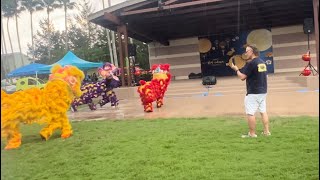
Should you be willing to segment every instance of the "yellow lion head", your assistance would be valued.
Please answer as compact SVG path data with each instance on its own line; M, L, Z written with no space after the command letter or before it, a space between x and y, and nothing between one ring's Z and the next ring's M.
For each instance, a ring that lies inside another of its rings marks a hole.
M84 74L81 70L74 66L69 66L69 65L62 67L62 66L57 64L52 67L50 77L49 75L49 80L58 79L62 80L68 83L70 86L74 95L79 98L82 94L82 93L80 89L81 83L82 82L84 78Z

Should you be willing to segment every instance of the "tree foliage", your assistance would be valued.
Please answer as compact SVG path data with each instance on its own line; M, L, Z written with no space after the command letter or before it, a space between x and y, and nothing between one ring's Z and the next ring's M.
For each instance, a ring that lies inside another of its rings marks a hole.
M68 24L68 39L69 49L82 59L94 62L110 62L110 55L108 47L108 42L106 32L103 28L88 21L88 16L93 13L92 6L88 0L79 0L75 6L79 13L72 18L69 19ZM34 37L35 50L32 52L32 46L28 44L28 54L32 55L34 53L35 58L39 63L50 64L54 63L61 59L65 53L66 31L57 31L52 24L46 19L40 22L40 29ZM136 63L143 69L149 69L148 50L147 45L139 41L135 40L133 42L137 47ZM49 57L48 51L50 47L51 59ZM116 46L118 39L116 36ZM47 26L49 22L49 27Z

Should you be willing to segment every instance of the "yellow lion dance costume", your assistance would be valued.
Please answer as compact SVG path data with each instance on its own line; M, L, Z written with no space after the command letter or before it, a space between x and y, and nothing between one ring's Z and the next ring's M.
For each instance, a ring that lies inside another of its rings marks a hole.
M51 74L48 82L43 89L33 88L23 91L19 91L12 94L7 94L3 91L1 91L1 134L2 138L6 138L7 142L5 150L19 148L21 144L21 134L19 129L20 123L28 124L35 123L46 123L46 126L40 132L40 136L47 141L55 129L61 129L61 138L69 138L72 134L72 129L67 116L67 112L73 99L76 97L80 97L82 93L80 90L81 83L84 78L84 72L73 66L68 66L62 67L59 65L55 65L51 70Z
M151 69L153 76L152 80L148 82L143 81L145 80L140 80L140 85L137 90L140 95L141 100L144 107L144 111L147 112L153 112L153 109L152 102L156 101L157 105L157 108L159 108L163 105L163 101L164 95L170 82L171 76L170 72L169 71L170 65L168 64L158 64L160 65L154 64Z

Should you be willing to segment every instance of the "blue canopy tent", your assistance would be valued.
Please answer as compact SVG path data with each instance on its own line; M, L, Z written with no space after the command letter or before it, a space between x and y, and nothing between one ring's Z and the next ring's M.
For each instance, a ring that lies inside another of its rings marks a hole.
M62 66L68 65L72 65L77 67L82 70L86 70L94 68L102 67L103 63L102 62L98 63L91 62L81 59L74 54L70 51L62 58L62 59L55 63L51 65L49 65L39 68L39 69L41 73L43 72L50 73L51 68L55 65L58 64L59 64Z
M14 70L7 74L7 77L12 78L10 77L26 76L31 75L44 74L48 74L48 73L44 71L42 72L40 72L39 68L41 68L46 66L48 66L44 64L32 63L33 64L26 65Z

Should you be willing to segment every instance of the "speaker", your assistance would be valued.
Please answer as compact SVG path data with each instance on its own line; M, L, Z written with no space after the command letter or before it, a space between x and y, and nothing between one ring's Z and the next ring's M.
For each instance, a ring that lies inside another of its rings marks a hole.
M202 84L205 85L215 85L216 83L216 77L214 76L204 76L202 79Z
M188 76L189 79L198 79L202 78L202 73L197 73L199 74L194 73L190 73Z
M131 56L136 56L136 45L134 44L128 44L128 55Z
M309 34L308 33L310 34L314 32L313 18L306 18L305 20L304 18L303 29L305 34Z

